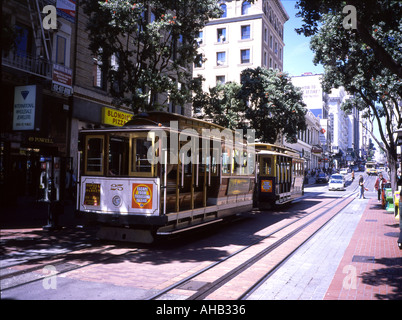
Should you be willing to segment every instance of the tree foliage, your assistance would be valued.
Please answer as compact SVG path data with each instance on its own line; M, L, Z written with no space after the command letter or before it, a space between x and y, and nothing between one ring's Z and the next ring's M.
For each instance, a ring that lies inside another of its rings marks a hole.
M216 87L210 88L208 93L204 92L199 92L194 99L194 109L196 112L196 117L210 121L220 125L226 128L233 129L242 128L242 122L244 117L245 103L240 97L241 86L235 82L228 82L224 84L218 84ZM203 113L199 114L202 108Z
M400 18L402 15L402 9L401 2L397 0L367 0L363 1L355 0L348 0L344 1L334 0L298 0L296 7L300 10L297 16L302 18L303 22L302 27L296 30L299 34L302 33L307 36L315 35L318 32L321 19L326 14L342 15L343 8L347 5L353 5L356 9L356 13L357 23L355 32L356 40L371 47L372 52L376 58L385 67L402 79L402 66L399 60L394 55L392 47L388 44L388 40L392 42L396 40L401 31L400 26ZM394 38L382 39L372 32L374 26L378 26L381 25L384 32L389 35L394 34ZM347 15L343 13L343 18Z
M131 107L136 114L140 109L148 110L157 108L154 97L158 93L167 93L167 98L171 102L182 105L191 99L192 70L191 66L197 53L197 46L196 37L209 19L219 17L221 10L215 0L110 0L103 1L83 0L84 11L89 17L87 28L89 32L90 48L94 55L102 61L102 66L111 84L110 92L115 99L116 104L125 104Z
M346 29L342 26L343 14L332 12L321 16L321 26L319 30L311 40L311 48L315 53L314 62L323 64L325 72L323 82L324 90L328 91L334 87L344 86L349 93L355 96L342 106L346 110L356 106L370 122L376 121L378 125L380 134L380 141L373 135L374 140L387 151L388 159L391 169L391 182L394 186L396 178L396 164L397 158L395 142L392 135L396 128L402 128L402 111L400 103L402 96L401 78L377 59L374 48L362 41L357 31L352 29ZM399 29L390 29L383 20L372 26L370 30L371 37L377 41L387 51L394 61L402 64L402 56L399 48L402 46L402 19L399 19ZM385 127L380 121L385 119Z
M273 143L276 141L279 135L283 135L288 142L295 143L297 140L297 131L306 129L305 117L306 111L304 103L302 101L302 92L292 84L288 74L275 70L258 67L244 70L241 75L241 84L233 83L227 83L210 89L208 93L203 93L202 98L199 98L196 107L204 109L201 117L211 120L219 124L233 129L238 128L248 128L256 130L256 138L261 139L261 141Z

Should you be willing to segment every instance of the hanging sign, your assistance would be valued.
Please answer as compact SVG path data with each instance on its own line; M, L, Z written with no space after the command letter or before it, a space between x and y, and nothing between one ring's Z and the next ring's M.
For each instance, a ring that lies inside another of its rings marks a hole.
M76 8L76 1L74 0L57 0L56 5L57 10L57 14L63 18L73 23L75 22Z
M35 130L35 117L37 101L37 89L36 85L29 85L27 86L16 86L14 94L14 103L13 126L13 130Z
M72 69L66 67L61 65L55 64L53 64L52 81L52 91L60 93L67 96L71 96L73 92L72 85Z

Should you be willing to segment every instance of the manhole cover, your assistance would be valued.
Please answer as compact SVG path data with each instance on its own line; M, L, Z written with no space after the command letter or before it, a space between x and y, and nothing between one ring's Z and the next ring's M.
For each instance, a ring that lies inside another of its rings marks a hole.
M364 256L354 255L352 259L352 262L370 263L375 263L375 257L373 256Z

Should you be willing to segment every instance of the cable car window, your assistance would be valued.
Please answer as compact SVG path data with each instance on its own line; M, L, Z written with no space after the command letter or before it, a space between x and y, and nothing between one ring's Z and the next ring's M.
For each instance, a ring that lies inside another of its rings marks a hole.
M90 174L101 175L103 174L103 159L104 137L102 136L87 136L86 141L86 155L85 170L86 174Z
M248 174L252 175L255 171L255 153L253 152L248 152L247 157L247 164L246 164L248 168Z
M224 147L222 151L222 173L226 174L230 174L231 173L232 163L232 153L230 148Z
M272 167L271 158L269 157L262 157L261 161L261 165L260 174L267 175L271 175L272 171Z
M131 150L130 159L130 175L147 176L153 176L154 172L154 166L149 160L153 161L153 159L148 159L148 150L153 148L154 144L154 137L150 141L147 133L138 133L131 137L130 146Z
M129 138L124 136L111 135L109 138L109 144L108 167L108 175L115 176L121 176L128 175L128 162L129 142Z

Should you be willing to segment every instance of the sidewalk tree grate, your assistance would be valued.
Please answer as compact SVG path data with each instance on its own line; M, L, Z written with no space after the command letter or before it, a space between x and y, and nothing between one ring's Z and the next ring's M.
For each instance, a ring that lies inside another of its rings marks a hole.
M352 259L352 262L370 263L375 263L375 257L373 256L366 256L354 255Z

